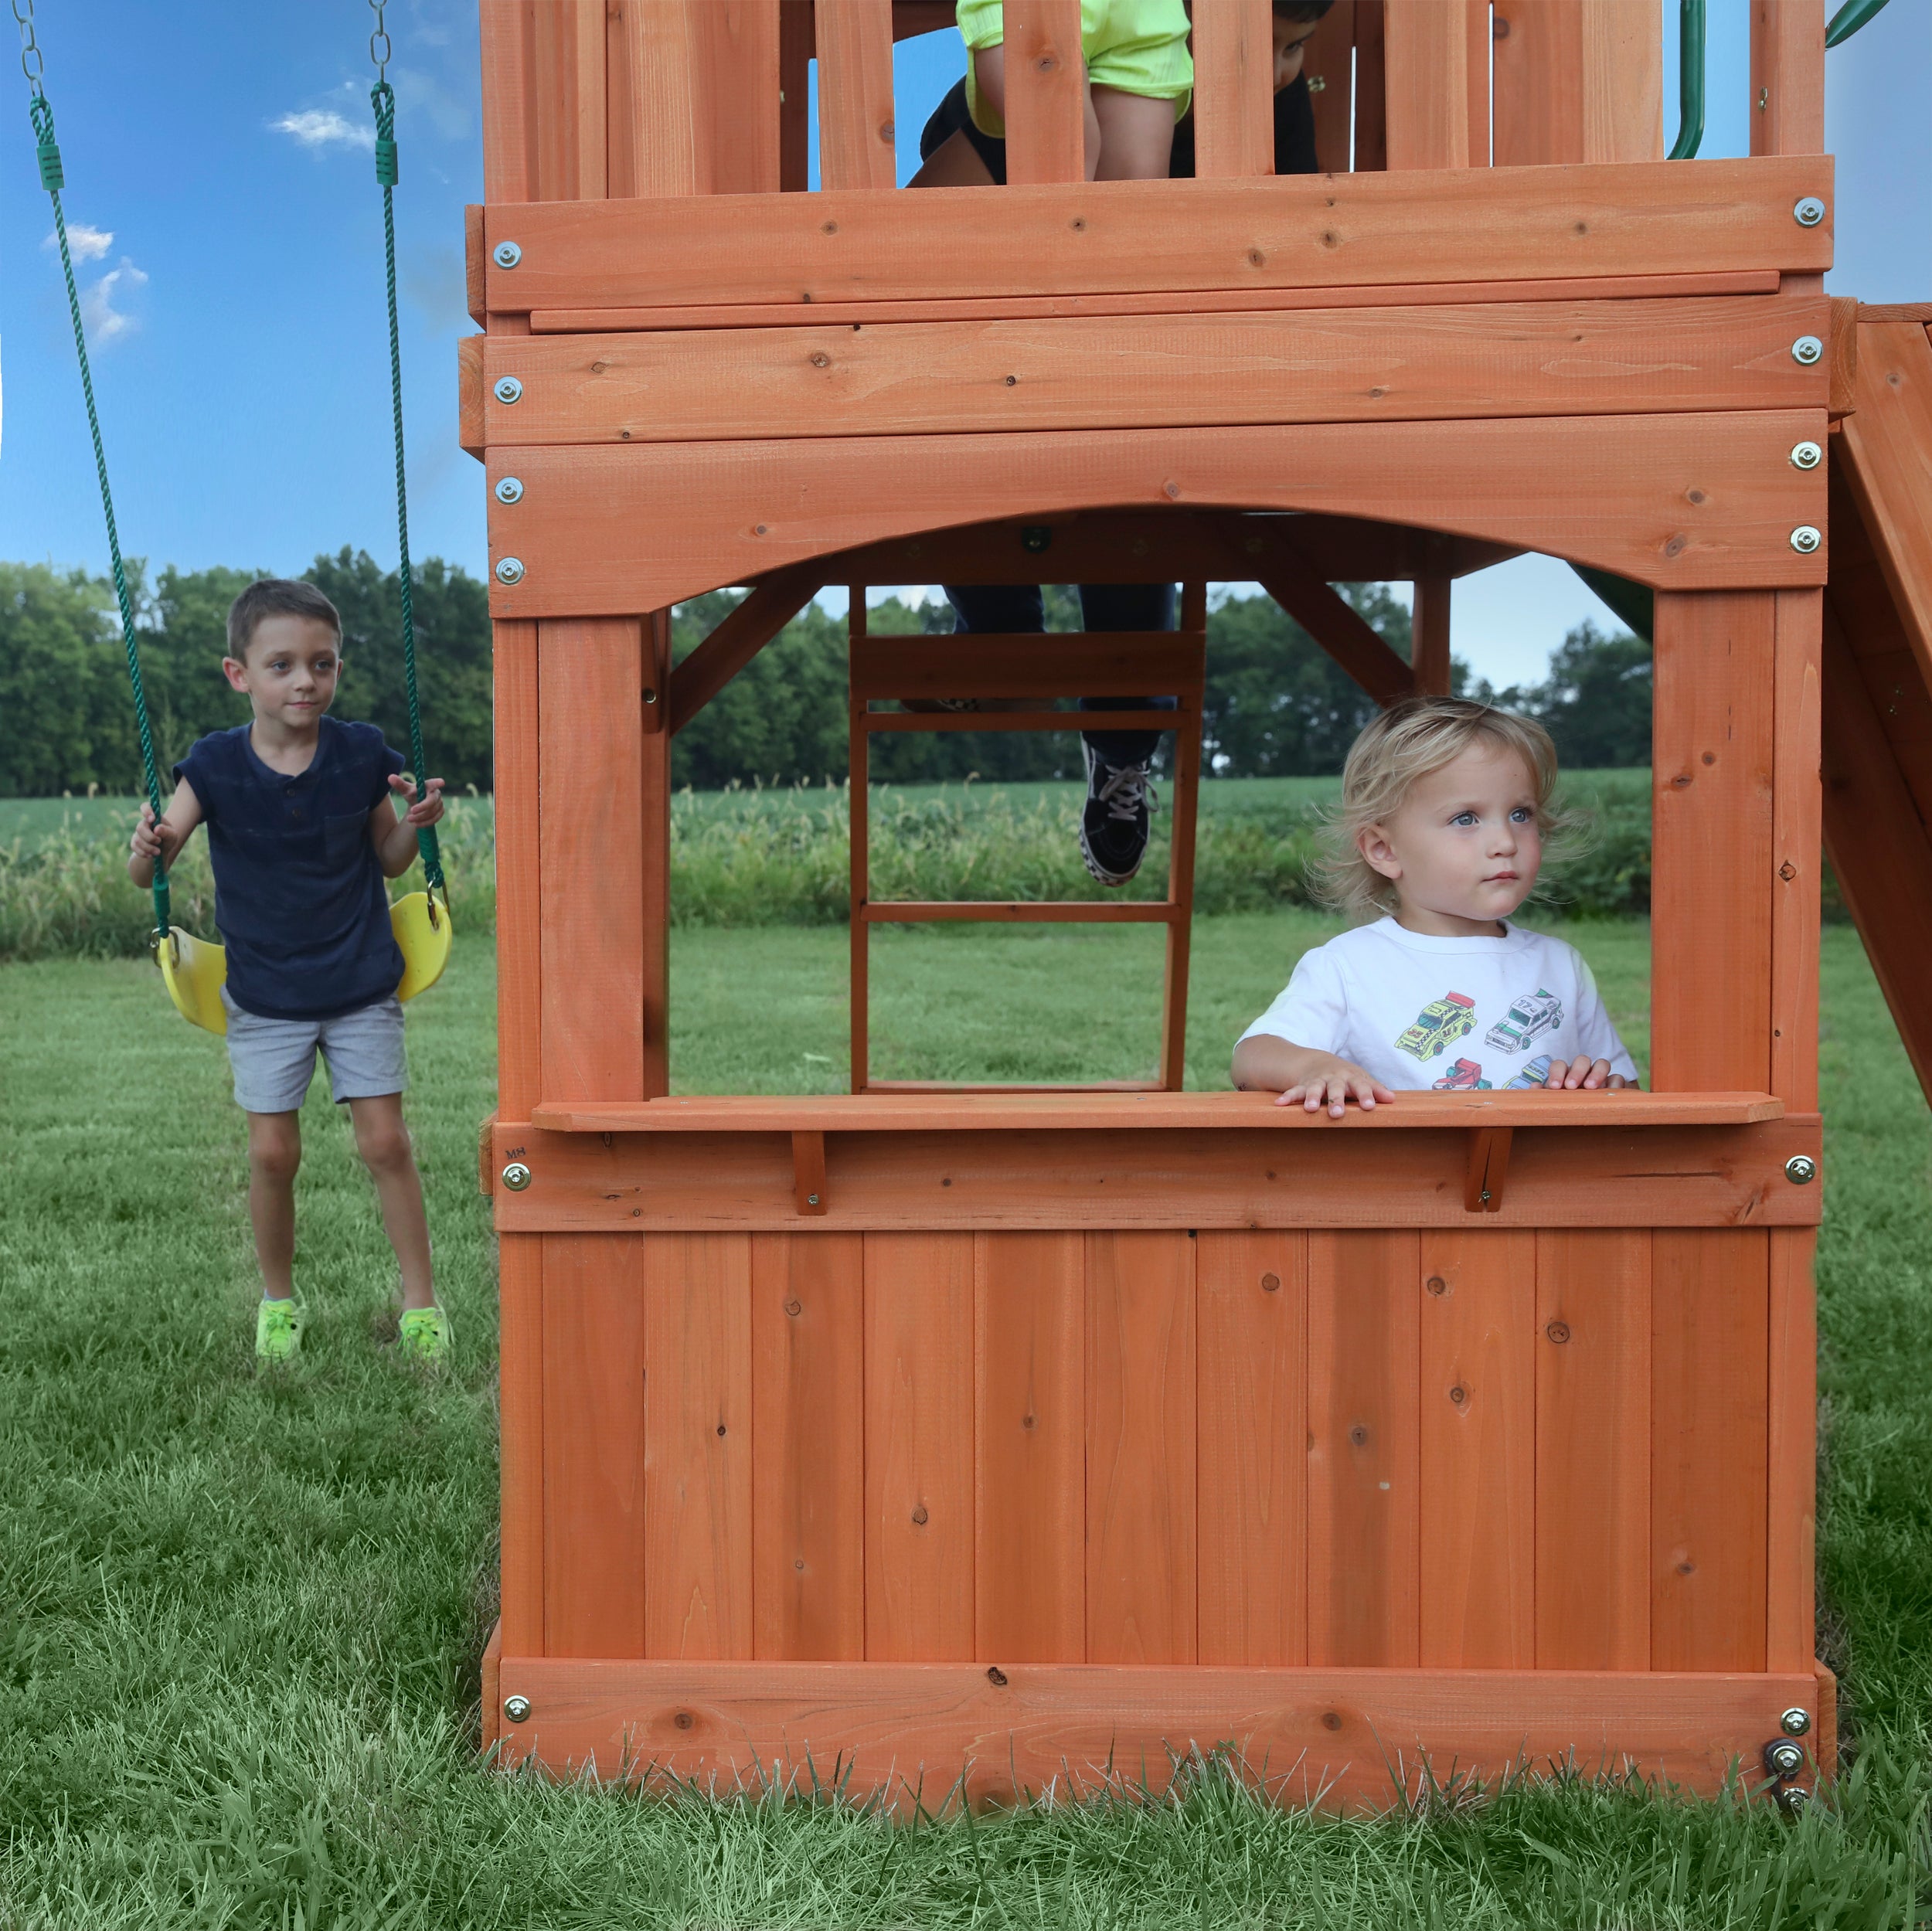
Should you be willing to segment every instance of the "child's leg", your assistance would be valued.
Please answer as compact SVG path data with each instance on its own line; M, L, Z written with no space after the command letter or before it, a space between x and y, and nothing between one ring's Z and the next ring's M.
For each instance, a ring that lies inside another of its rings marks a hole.
M403 1284L403 1302L405 1311L433 1306L435 1301L428 1232L421 1184L399 1093L376 1096L352 1098L348 1100L359 1152L375 1181L386 1232L398 1260Z
M995 44L973 51L974 82L978 97L1005 129L1006 119L1003 44ZM1102 124L1097 116L1093 88L1087 87L1083 99L1085 170L1087 179L1094 178L1103 152Z
M1171 99L1130 93L1097 83L1089 88L1090 116L1097 121L1100 142L1097 170L1093 165L1090 144L1090 177L1099 179L1165 179L1168 175L1175 119L1175 104Z
M299 1113L247 1113L250 1166L249 1209L265 1300L292 1299L292 1263L294 1237L294 1183L301 1160Z

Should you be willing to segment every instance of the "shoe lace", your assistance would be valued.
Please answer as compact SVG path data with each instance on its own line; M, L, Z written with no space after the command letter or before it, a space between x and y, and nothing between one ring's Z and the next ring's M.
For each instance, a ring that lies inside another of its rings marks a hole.
M1143 808L1151 814L1160 809L1157 793L1145 765L1133 764L1124 767L1105 767L1109 774L1094 794L1098 801L1107 805L1110 818L1132 823Z

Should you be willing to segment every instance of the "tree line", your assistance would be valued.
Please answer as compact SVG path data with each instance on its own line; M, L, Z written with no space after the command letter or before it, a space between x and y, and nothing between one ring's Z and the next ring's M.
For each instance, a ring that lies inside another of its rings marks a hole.
M140 754L111 584L82 572L0 563L0 796L49 796L89 789L129 795L141 789ZM1226 596L1211 609L1204 721L1207 769L1219 777L1323 775L1335 773L1374 705L1292 620L1266 596ZM673 750L673 782L699 787L843 780L847 770L845 621L812 604L678 736ZM162 775L199 736L245 721L248 707L219 674L228 603L257 573L218 566L193 573L166 566L151 581L138 565L131 570L141 663ZM487 586L460 567L431 558L416 567L411 589L428 766L457 788L491 786L492 687ZM1583 624L1563 640L1543 683L1495 691L1454 665L1456 688L1541 718L1571 767L1642 765L1649 760L1651 655L1643 640ZM344 675L337 714L377 722L397 747L407 747L398 579L365 553L343 549L304 572L342 613ZM1070 733L879 734L872 747L875 778L895 783L964 779L1024 780L1080 775L1079 743ZM1409 614L1382 584L1342 586L1343 594L1401 658L1410 655ZM681 660L731 607L739 593L719 591L691 600L673 615L673 654ZM872 612L874 631L947 631L952 616L944 602L909 608L890 600ZM1070 589L1048 586L1049 627L1078 629L1078 601Z

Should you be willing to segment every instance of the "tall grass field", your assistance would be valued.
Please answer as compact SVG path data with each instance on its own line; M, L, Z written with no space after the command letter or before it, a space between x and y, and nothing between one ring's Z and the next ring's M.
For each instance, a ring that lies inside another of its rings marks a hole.
M307 1107L298 1273L312 1324L294 1372L256 1372L242 1141L219 1045L174 1018L145 960L111 957L0 964L0 1928L16 1931L423 1926L868 1931L975 1926L1086 1931L1178 1926L1570 1931L1910 1931L1932 1911L1926 1805L1932 1789L1932 1126L1854 933L1828 930L1823 960L1825 1222L1820 1248L1825 1453L1818 1535L1826 1656L1842 1678L1849 1769L1794 1824L1747 1794L1699 1803L1625 1779L1543 1776L1352 1820L1261 1807L1209 1764L1169 1800L1112 1795L1007 1814L886 1818L855 1806L727 1793L651 1793L497 1773L478 1759L478 1656L495 1610L496 1341L492 1243L474 1177L475 1124L493 1104L493 973L471 925L443 984L410 1007L411 1095L444 1294L457 1326L454 1369L424 1375L395 1360L393 1268L345 1127L318 1092ZM1110 1074L1151 1054L1153 973L1094 929L1003 932L882 933L881 1049L897 1064L954 1074L1026 1063L1037 1077ZM675 1083L685 1090L836 1086L845 1052L844 934L827 924L689 925L673 933ZM1230 1039L1329 926L1294 905L1202 918L1196 930L1192 1078L1219 1084ZM1641 1048L1648 935L1627 919L1570 926Z

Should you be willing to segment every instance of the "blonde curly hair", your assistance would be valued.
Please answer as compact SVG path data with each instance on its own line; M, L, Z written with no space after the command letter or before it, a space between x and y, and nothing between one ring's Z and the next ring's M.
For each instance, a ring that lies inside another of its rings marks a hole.
M1360 923L1394 911L1398 901L1396 885L1372 867L1359 850L1360 837L1370 826L1385 823L1401 807L1416 783L1447 766L1483 738L1520 754L1532 777L1546 862L1573 854L1581 830L1581 821L1557 801L1558 756L1548 731L1534 720L1473 701L1448 697L1417 697L1401 701L1375 718L1359 735L1345 763L1341 800L1324 826L1325 855L1315 865L1311 883L1320 901Z

